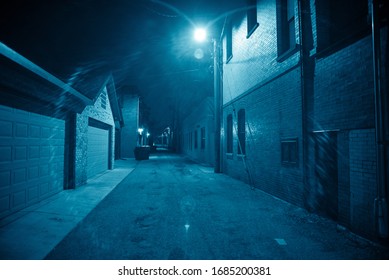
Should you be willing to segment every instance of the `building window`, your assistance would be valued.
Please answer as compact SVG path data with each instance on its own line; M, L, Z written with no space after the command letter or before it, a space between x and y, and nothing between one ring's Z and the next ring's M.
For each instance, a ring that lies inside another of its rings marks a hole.
M278 53L279 59L283 57L293 53L296 48L295 20L295 0L277 0L277 24L278 30L277 35Z
M328 48L337 50L336 46L342 47L359 39L367 33L370 29L368 22L368 5L369 1L363 0L345 0L341 1L331 0L316 0L316 15L317 37L317 52L329 51Z
M226 144L226 152L229 153L233 153L233 121L232 114L229 114L227 117L227 129L226 134L227 132L226 139L227 143Z
M247 4L248 8L247 13L247 34L246 38L249 38L251 35L259 25L257 21L257 0L247 0Z
M203 128L205 127L201 128L201 149L205 149L205 128Z
M287 165L297 165L298 161L298 143L297 138L293 138L295 139L286 139L281 141L281 158L282 164Z
M198 147L198 133L196 129L194 132L194 148L197 149Z
M233 56L232 49L232 25L231 20L229 20L226 25L226 63L227 63L231 60Z
M246 110L242 109L238 111L238 154L246 154L246 142L245 123L245 111Z
M100 97L101 99L101 107L104 109L108 108L107 107L107 91L105 90L103 90Z

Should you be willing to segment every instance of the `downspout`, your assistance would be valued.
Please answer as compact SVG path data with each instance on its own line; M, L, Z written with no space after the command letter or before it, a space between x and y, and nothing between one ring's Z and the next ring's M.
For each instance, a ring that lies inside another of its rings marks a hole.
M381 48L380 29L378 15L378 0L371 0L371 9L372 17L371 15L373 57L374 79L375 118L376 153L377 167L377 196L374 202L374 210L377 235L381 238L388 238L388 211L386 197L386 186L385 157L385 148L383 118L383 95L381 85Z
M308 176L309 172L308 157L308 128L307 107L306 84L306 80L305 82L306 77L305 73L306 69L305 70L306 62L306 48L304 39L304 30L303 9L304 11L303 4L304 0L298 0L299 25L300 47L300 64L301 98L302 106L301 104L302 114L301 120L302 122L302 152L303 162L302 160L303 168L303 181L304 189L307 190L308 188Z

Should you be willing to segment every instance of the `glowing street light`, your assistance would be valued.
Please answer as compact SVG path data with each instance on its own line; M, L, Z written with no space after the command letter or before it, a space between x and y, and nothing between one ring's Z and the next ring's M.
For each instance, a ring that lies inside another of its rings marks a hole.
M214 139L215 143L215 160L214 173L221 173L221 144L220 146L221 138L221 126L222 112L221 108L222 104L221 70L222 64L221 57L220 43L218 39L212 36L213 47L214 69L214 96L215 128L215 135ZM199 42L203 42L207 40L207 34L206 29L202 28L196 28L194 31L194 39ZM195 57L200 60L203 56L202 53L195 53Z
M203 28L196 28L194 32L194 39L199 42L201 42L205 41L207 37L207 33L205 29Z

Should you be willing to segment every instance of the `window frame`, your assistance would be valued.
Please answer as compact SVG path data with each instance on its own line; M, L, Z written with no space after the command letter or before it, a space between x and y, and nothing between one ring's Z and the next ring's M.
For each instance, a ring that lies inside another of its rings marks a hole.
M247 33L246 37L247 39L252 35L259 25L257 17L257 0L247 0L247 7L248 5L247 14Z
M237 154L242 156L246 155L246 114L245 109L240 109L238 112L237 123L237 127L238 145ZM243 121L242 119L243 117Z
M295 4L295 0L277 0L277 51L278 55L277 60L278 62L282 62L293 54L298 51L298 46L297 41L295 23L296 25L296 15L295 11L296 9ZM293 9L293 12L290 11Z
M298 138L284 138L286 139L281 139L280 145L281 153L281 162L283 166L298 166L299 164L299 155Z
M205 127L202 127L201 129L200 136L201 138L200 147L203 151L205 148L205 144L206 140L205 135Z
M227 116L226 123L227 127L226 128L226 153L229 154L233 154L233 118L232 114L228 114Z
M226 27L226 31L225 35L226 41L226 63L227 63L232 59L233 55L232 37L232 22L230 18L227 22Z
M341 9L337 1L320 0L316 2L316 18L317 42L316 53L318 57L323 57L329 55L346 46L362 38L371 32L371 27L367 19L370 15L368 1L351 1L354 6L353 10L342 17L342 18L334 16L339 12L336 8ZM348 22L352 22L354 24L348 24L343 20L347 17L349 18ZM357 11L361 12L359 15ZM347 5L345 2L343 5ZM345 30L342 33L341 30Z
M198 149L198 134L197 130L198 129L194 130L194 149Z

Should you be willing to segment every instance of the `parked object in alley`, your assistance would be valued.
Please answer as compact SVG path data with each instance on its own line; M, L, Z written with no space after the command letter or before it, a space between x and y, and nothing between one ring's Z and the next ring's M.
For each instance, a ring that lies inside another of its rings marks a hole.
M150 150L150 146L146 145L148 146L141 146L135 147L134 151L134 155L136 160L148 160L149 158Z

